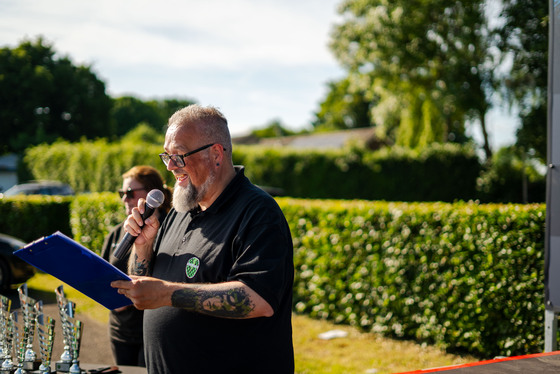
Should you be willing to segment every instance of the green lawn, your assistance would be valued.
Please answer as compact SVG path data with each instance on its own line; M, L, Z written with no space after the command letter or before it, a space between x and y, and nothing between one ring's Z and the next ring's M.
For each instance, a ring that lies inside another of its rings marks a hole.
M296 374L365 374L369 373L386 374L459 364L477 360L473 357L462 357L448 354L438 349L428 346L424 346L407 341L399 341L390 339L371 333L364 333L348 326L337 325L324 321L316 320L300 315L293 315L293 338L295 354ZM83 313L101 322L107 322L108 318L107 310L95 302L69 286L64 285L64 290L68 299L75 302L77 306L77 313ZM62 283L48 274L39 273L27 282L29 288L40 292L46 299L54 297L54 289ZM320 339L317 335L332 330L342 330L348 333L346 337L324 340Z

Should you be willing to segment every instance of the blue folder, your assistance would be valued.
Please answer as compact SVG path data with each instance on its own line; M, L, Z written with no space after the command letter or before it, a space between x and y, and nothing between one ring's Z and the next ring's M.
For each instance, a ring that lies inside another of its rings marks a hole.
M55 233L37 240L14 252L15 255L39 269L59 279L109 309L113 309L132 304L131 300L123 295L118 293L116 288L111 288L110 283L115 280L131 280L128 276L98 255L79 243L59 232Z

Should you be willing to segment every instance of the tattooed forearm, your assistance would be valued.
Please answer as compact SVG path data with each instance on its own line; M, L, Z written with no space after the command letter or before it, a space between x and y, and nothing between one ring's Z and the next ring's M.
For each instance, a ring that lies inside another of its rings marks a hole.
M131 258L131 260L129 266L130 272L132 275L136 275L140 276L144 275L148 275L148 265L149 265L148 261L144 259L140 261L135 252L132 260Z
M245 290L241 288L237 288L222 290L214 290L208 291L198 287L193 289L183 289L174 291L172 295L172 306L181 308L223 318L247 318L256 307Z

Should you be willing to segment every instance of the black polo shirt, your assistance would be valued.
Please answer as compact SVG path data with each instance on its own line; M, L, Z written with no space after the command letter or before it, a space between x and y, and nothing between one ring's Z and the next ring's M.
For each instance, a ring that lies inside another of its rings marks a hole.
M194 283L216 283L236 280L243 282L265 299L274 309L274 316L240 320L213 317L172 307L144 311L144 337L148 373L293 373L294 369L291 322L293 271L293 250L290 231L283 214L274 199L253 184L244 176L243 168L236 168L237 174L225 190L207 210L179 213L173 210L169 213L158 234L154 249L156 253L152 275L157 278L175 282Z

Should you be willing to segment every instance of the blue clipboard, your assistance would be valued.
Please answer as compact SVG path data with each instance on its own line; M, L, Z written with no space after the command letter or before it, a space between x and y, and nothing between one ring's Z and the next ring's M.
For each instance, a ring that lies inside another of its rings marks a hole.
M37 240L14 252L18 257L39 269L57 278L104 306L110 310L132 304L131 300L119 293L116 288L111 288L110 283L115 280L131 280L128 276L101 257L87 248L60 232L55 233Z

